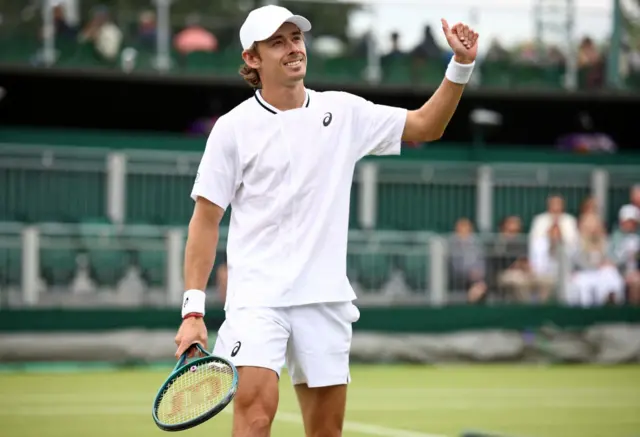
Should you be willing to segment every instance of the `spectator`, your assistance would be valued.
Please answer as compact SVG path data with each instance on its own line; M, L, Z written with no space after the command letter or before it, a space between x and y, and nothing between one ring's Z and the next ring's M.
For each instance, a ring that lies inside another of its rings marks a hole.
M186 27L175 36L174 41L174 45L177 51L182 55L186 55L193 52L216 52L218 48L218 42L215 35L200 25L200 19L198 15L192 14L187 19Z
M509 52L505 49L497 38L493 38L488 49L485 59L490 62L506 61L510 58Z
M589 196L583 200L580 207L580 216L587 214L594 214L599 215L600 211L597 202L593 196Z
M556 45L552 45L547 52L547 57L546 62L548 66L555 67L564 67L566 63L566 59L564 55L560 49Z
M156 42L157 25L155 12L148 10L142 12L139 17L138 24L138 39L141 45L151 48L155 48Z
M517 61L522 64L527 65L536 65L539 61L539 57L538 52L534 43L529 41L523 43L518 52Z
M489 244L490 259L488 263L488 271L487 278L492 283L489 288L497 287L500 291L507 291L507 297L515 296L520 301L526 301L530 295L532 284L531 277L527 260L527 243L521 239L522 224L520 218L516 216L509 216L504 219L500 226L500 233L496 240Z
M584 76L583 87L590 89L599 88L603 86L604 73L603 75L604 64L601 56L591 38L585 37L581 42L578 52L578 68L583 72Z
M577 222L575 218L564 211L564 200L562 196L556 194L548 197L547 204L547 212L539 214L533 218L530 233L530 245L536 239L543 237L547 237L551 226L555 223L559 226L562 237L564 243L570 246L577 242L578 236Z
M638 235L638 225L640 222L640 210L631 205L627 205L621 208L619 216L619 228L614 231L611 240L611 246L610 257L625 280L627 291L628 302L633 305L640 305L640 272L639 268L640 252L640 235Z
M391 41L392 47L390 51L386 55L382 56L381 60L381 64L385 67L389 63L405 56L405 53L400 49L399 42L399 33L394 31L391 35Z
M565 254L566 247L563 241L563 236L561 227L557 221L553 221L549 227L545 235L537 235L530 241L529 252L529 263L531 270L531 281L538 291L540 301L547 301L559 283L561 276L561 268Z
M572 254L572 263L574 267L574 271L569 290L569 303L586 307L608 303L622 303L624 299L624 280L609 258L609 250L606 232L602 222L595 214L588 214L581 217L580 224L580 233L579 240Z
M450 275L457 290L461 286L467 293L468 300L471 302L477 302L484 298L486 293L487 287L485 281L485 255L481 244L473 234L473 226L470 220L466 218L461 218L456 222L455 229L455 234L452 238L450 244Z
M630 203L622 206L619 212L619 216L623 214L623 209L630 207L634 208L640 212L640 184L637 184L630 188ZM640 232L640 229L637 230Z
M92 19L82 31L80 37L80 42L92 42L95 46L96 50L101 57L108 61L115 61L119 54L123 39L123 35L121 31L113 21L107 8L103 7L98 7L95 11Z
M53 14L55 34L55 39L70 40L75 40L77 36L78 31L77 27L69 22L66 12L64 3L58 3L53 8Z
M433 35L433 31L430 25L425 25L423 39L413 50L412 53L413 57L425 60L438 60L442 59L443 51L438 45Z

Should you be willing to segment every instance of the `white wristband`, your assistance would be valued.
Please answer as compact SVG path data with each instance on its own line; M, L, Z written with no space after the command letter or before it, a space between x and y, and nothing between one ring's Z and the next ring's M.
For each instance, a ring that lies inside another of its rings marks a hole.
M457 62L452 58L446 70L445 77L450 81L457 84L467 84L471 77L475 65L475 61L469 64L461 64Z
M206 296L204 291L193 289L185 291L183 296L182 315L183 319L188 313L201 313L204 317L205 311L205 300Z

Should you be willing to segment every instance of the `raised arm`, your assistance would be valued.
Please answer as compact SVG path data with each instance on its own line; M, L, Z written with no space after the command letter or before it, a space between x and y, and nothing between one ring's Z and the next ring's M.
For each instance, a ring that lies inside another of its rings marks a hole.
M437 90L425 104L420 109L408 111L405 127L402 136L403 141L430 142L441 138L456 109L475 65L475 60L477 56L477 47L478 34L466 25L459 23L450 28L446 20L442 19L442 27L448 43L454 53L454 57L448 67L445 78Z

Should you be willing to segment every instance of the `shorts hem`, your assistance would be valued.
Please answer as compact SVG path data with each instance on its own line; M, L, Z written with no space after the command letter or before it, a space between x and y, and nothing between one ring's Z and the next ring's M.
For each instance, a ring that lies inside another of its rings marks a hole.
M336 377L331 378L317 379L310 381L303 379L292 379L292 385L296 385L305 384L310 388L316 388L333 386L348 385L351 381L350 376L338 378Z
M270 366L257 364L253 364L244 362L238 363L232 362L237 369L244 367L251 367L272 370L277 376L279 379L281 376L281 370L279 371L276 369Z

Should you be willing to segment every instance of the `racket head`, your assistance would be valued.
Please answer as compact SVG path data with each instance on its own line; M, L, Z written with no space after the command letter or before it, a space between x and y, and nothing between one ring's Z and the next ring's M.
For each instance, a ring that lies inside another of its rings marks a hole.
M238 383L238 373L236 367L228 360L214 356L203 350L201 346L196 345L205 356L186 362L187 352L181 357L173 372L169 375L157 393L153 405L153 420L159 428L166 431L181 431L197 426L217 415L232 401L236 394Z

